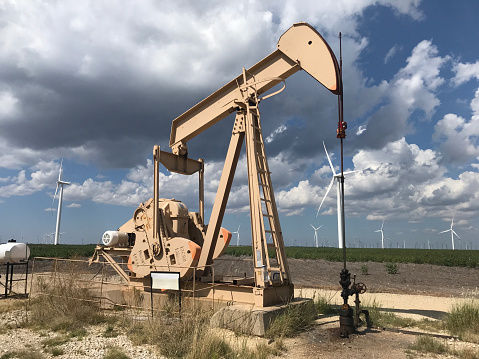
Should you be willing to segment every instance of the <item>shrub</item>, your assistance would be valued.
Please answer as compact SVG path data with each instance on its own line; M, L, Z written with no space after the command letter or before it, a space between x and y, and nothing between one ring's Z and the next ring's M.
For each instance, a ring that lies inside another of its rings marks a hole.
M369 270L368 265L364 264L363 264L360 269L361 270L361 274L364 275L369 275Z
M397 274L398 272L398 267L396 263L392 262L389 262L385 264L385 267L388 274Z

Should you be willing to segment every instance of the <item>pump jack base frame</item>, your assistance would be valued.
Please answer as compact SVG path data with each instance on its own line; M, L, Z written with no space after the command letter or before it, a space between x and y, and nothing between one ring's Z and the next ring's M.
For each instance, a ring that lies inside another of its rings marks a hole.
M186 281L182 283L182 291L186 296L189 291L189 297L196 298L202 298L229 303L235 303L248 304L260 308L286 304L292 302L294 298L294 284L279 286L261 287L257 287L245 285L239 285L226 282L212 282ZM147 278L138 279L134 278L130 278L130 285L133 287L142 287L145 291L149 290L148 284L150 280Z
M182 290L185 295L189 292L191 297L196 297L222 301L232 303L241 303L253 305L256 307L266 307L284 304L292 302L294 298L294 285L292 284L278 286L256 287L253 285L245 285L255 281L253 278L246 278L225 282L217 279L222 277L217 275L209 277L202 277L196 281L182 281ZM134 277L129 270L123 270L121 264L115 261L113 257L124 256L129 253L128 249L109 249L98 246L94 255L90 260L90 263L99 262L99 257L102 257L106 263L110 264L114 269L124 280L129 287L150 291L150 277L138 278Z

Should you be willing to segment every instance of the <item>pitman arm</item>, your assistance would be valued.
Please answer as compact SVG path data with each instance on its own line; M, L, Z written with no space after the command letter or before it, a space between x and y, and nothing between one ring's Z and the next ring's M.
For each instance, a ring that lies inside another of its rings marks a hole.
M339 95L342 90L341 80L338 63L334 54L329 46L318 32L307 23L296 23L279 38L276 50L268 56L246 71L246 86L254 82L257 95L260 95L273 87L283 80L300 70L304 70L333 93ZM242 101L241 89L244 84L243 75L239 76L193 107L177 118L173 120L169 145L175 154L179 154L179 147L186 145L187 141L209 128L236 110L239 105L234 101Z

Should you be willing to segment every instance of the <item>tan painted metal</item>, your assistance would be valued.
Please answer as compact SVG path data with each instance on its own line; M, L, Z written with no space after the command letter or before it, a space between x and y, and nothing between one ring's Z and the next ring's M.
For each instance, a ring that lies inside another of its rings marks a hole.
M254 82L257 97L261 95L285 79L298 71L303 69L332 92L337 95L341 90L341 80L339 74L339 67L335 56L329 46L317 31L307 23L297 23L283 34L277 44L278 49L246 71L246 81L250 82L246 85L243 73L174 120L172 124L170 139L170 145L174 153L179 153L179 149L183 149L187 141L215 124L237 110L238 105L236 101L243 99L242 90Z
M254 286L215 283L213 291L193 280L192 286L198 285L207 297L218 291L235 300L251 302L259 306L266 306L293 299L293 290L276 203L265 150L258 107L259 101L275 94L259 97L299 70L304 70L333 93L340 94L342 89L339 67L333 52L318 32L307 23L297 23L282 35L278 42L276 50L268 56L208 97L174 120L171 127L170 145L173 153L162 152L159 146L154 147L154 197L139 206L132 219L117 230L128 234L130 250L128 261L131 282L145 282L151 271L177 271L185 280L193 277L214 281L215 275L211 270L214 259L221 255L229 243L232 234L221 226L243 142L246 147L253 250L254 276ZM187 142L235 111L236 113L232 134L208 227L204 223L204 161L188 159ZM173 172L189 175L199 172L199 213L189 212L184 204L173 199L160 199L159 167L160 163ZM115 249L99 246L98 251L109 261L114 260L107 253ZM275 258L270 257L268 247L273 249Z

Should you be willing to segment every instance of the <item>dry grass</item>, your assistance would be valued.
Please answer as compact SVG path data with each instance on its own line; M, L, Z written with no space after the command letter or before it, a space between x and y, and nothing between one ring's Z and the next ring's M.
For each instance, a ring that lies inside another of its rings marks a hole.
M21 350L18 350L10 351L4 354L0 357L0 359L44 359L45 357L43 354L33 349L25 349Z
M424 353L443 354L448 352L448 346L443 343L437 339L429 336L418 336L413 344L408 348L417 351Z
M314 302L307 302L306 304L296 305L290 305L283 314L279 315L271 324L265 335L268 338L275 338L290 337L295 335L300 332L305 330L311 326L316 317L316 312Z
M107 352L103 357L103 359L130 359L130 357L125 354L120 348L116 347L110 347Z
M474 299L454 306L445 320L445 325L448 331L453 335L457 335L460 339L476 343L479 343L479 305Z
M48 281L43 277L38 278L38 287L41 291L37 297L31 300L30 305L30 317L27 326L33 327L39 329L49 329L55 331L60 331L71 332L80 330L87 326L101 323L106 320L100 309L99 304L91 291L88 287L88 283L78 281L75 274L72 272L65 275L56 277L54 282Z

